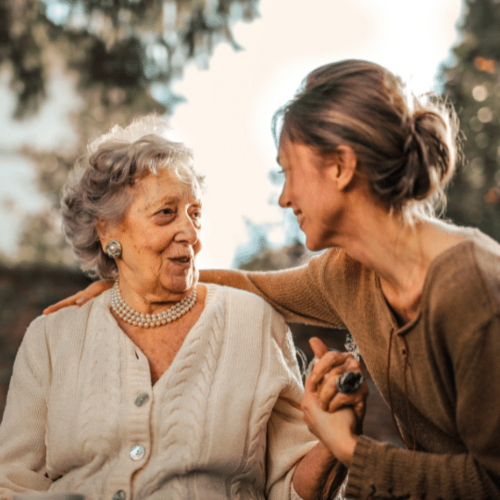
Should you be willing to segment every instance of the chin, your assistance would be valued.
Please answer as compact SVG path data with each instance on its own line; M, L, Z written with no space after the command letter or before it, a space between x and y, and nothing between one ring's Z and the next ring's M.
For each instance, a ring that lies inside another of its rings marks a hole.
M186 280L183 282L174 282L169 285L169 289L170 288L172 292L181 294L184 293L191 291L191 290L195 285L196 287L196 280L192 279L188 279L190 280Z
M327 246L311 239L307 237L305 245L308 250L315 252L325 249Z
M190 291L197 283L197 273L190 273L185 276L169 276L167 279L161 280L162 287L172 293L178 294L182 294Z

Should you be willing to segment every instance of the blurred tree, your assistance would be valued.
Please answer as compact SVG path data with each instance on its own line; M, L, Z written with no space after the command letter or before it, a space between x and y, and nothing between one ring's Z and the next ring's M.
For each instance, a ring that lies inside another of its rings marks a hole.
M255 224L248 220L246 220L247 227L249 232L249 241L244 245L239 246L236 251L233 263L233 267L245 270L254 271L275 270L293 267L306 263L313 254L306 249L304 244L298 239L287 240L284 246L278 248L269 241L268 233L273 229L273 224Z
M169 113L182 98L173 94L170 88L173 80L181 77L186 64L192 61L205 68L216 45L223 40L239 50L231 30L237 20L253 20L257 15L257 0L0 0L0 71L9 71L10 87L18 99L14 117L19 120L36 113L47 94L47 85L56 70L62 70L73 79L83 105L75 103L75 109L69 111L77 136L75 144L53 151L39 151L26 146L22 152L36 163L40 188L50 199L54 208L58 207L60 189L77 156L84 151L89 140L116 123L127 124L134 116L152 112ZM20 241L20 260L30 260L68 263L69 255L60 235L57 210L48 210L43 213L30 217Z
M458 111L461 127L466 139L464 143L464 166L459 169L448 192L449 199L446 216L461 225L476 226L500 242L500 2L496 0L465 0L465 11L461 27L462 40L453 50L455 61L454 65L443 67L444 90Z
M275 223L256 224L250 220L245 220L250 240L236 249L232 267L247 270L275 270L298 266L305 263L312 255L305 246L305 236L302 232L295 216L291 210L282 209L283 217L282 229L284 233L284 239L281 249L272 244L269 238L269 233L279 225ZM269 173L270 183L279 190L271 196L270 203L278 205L278 192L281 193L284 178L280 172L274 170Z

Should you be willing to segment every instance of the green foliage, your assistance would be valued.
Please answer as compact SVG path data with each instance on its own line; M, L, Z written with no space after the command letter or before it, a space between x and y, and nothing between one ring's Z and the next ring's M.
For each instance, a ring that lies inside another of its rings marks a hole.
M37 110L46 93L46 84L55 52L63 56L67 66L78 73L81 86L85 87L97 82L105 86L124 88L149 88L156 82L165 86L167 96L172 79L180 77L187 62L192 60L206 66L215 46L222 41L229 42L236 49L240 48L232 36L231 27L239 19L252 20L256 17L258 0L168 0L161 2L154 0L28 0L17 2L2 1L0 8L0 64L9 63L11 74L11 86L18 98L16 117L22 117Z
M8 63L11 74L11 88L17 96L17 107L15 113L16 118L22 117L37 110L45 96L46 64L43 58L43 45L46 39L49 26L43 15L40 3L35 1L21 2L10 2L6 0L1 0L0 7L0 61L4 67Z
M77 136L75 143L53 151L41 151L28 147L22 152L37 165L38 182L41 189L50 199L54 208L58 209L60 190L76 158L85 152L88 142L115 124L128 124L135 116L155 112L161 114L170 113L181 98L170 91L173 80L182 77L184 67L192 61L205 68L216 45L223 41L230 43L235 49L239 48L230 30L237 20L253 20L257 15L258 0L99 0L26 0L18 1L0 0L0 71L7 70L10 76L10 85L17 99L14 118L22 119L36 113L47 94L47 84L57 68L72 78L83 103L68 111ZM52 262L67 262L67 250L59 238L54 238L54 211L31 217L20 241L22 260L43 260L47 258Z
M465 137L463 149L464 165L458 171L448 192L449 200L446 215L455 222L461 225L475 226L500 241L500 3L494 0L466 0L466 11L462 26L462 41L453 49L456 63L452 66L443 68L442 73L445 82L444 91L458 111L461 128Z

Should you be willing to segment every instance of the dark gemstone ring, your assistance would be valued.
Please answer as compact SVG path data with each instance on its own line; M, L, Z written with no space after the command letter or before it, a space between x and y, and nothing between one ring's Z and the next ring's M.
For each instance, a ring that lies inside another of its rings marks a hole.
M336 382L338 390L343 393L349 395L355 393L359 389L363 382L363 377L361 373L357 372L345 372L338 377Z

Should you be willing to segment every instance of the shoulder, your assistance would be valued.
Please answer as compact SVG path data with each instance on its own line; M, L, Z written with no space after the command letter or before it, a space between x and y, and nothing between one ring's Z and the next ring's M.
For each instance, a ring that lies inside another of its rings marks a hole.
M262 298L250 292L230 287L213 284L209 286L209 294L211 294L211 300L214 306L223 304L225 311L226 319L229 325L233 325L242 331L251 331L258 330L259 335L264 335L268 332L281 338L287 331L288 327L282 315L277 311L267 302Z
M331 248L312 258L308 265L320 279L331 281L334 279L337 287L343 282L348 286L354 285L367 278L372 279L374 275L372 271L346 253L346 251L340 248Z
M227 352L237 353L243 350L248 358L254 358L257 366L261 366L262 360L267 359L264 370L275 375L280 374L284 380L290 380L291 376L296 382L301 380L299 370L295 356L295 348L290 330L282 315L263 299L253 293L224 286L214 285L209 285L209 291L211 304L210 308L215 311L222 307L225 311L225 321L218 324L223 326Z
M474 260L475 268L478 275L481 279L480 285L487 290L495 307L500 306L500 245L494 240L478 231L478 236L471 244ZM500 313L500 307L496 310Z
M424 296L430 308L438 317L453 318L453 322L459 321L472 327L490 321L492 316L500 314L500 245L489 237L477 230L470 231L466 239L443 253L432 264L424 289Z
M91 300L81 307L77 306L69 306L49 315L39 317L36 321L40 322L48 332L65 330L68 331L74 331L83 328L87 325L91 313L99 301L98 298Z
M348 256L348 254L342 249L335 246L313 256L306 265L309 267L314 268L322 269L330 267L339 268L337 269L347 268L353 265L356 266L361 264Z
M316 270L312 272L317 276L317 290L321 293L336 315L340 316L343 322L352 317L353 311L367 311L378 306L373 303L374 293L378 287L378 278L374 272L352 257L345 250L338 248L332 248L311 260L309 265Z
M99 309L99 298L90 301L81 307L75 306L67 307L49 315L42 315L36 318L30 325L23 339L23 343L33 347L37 346L39 347L43 346L47 349L52 350L56 347L63 350L65 346L77 345L76 338L83 338L87 330L90 318L95 315L97 309Z

